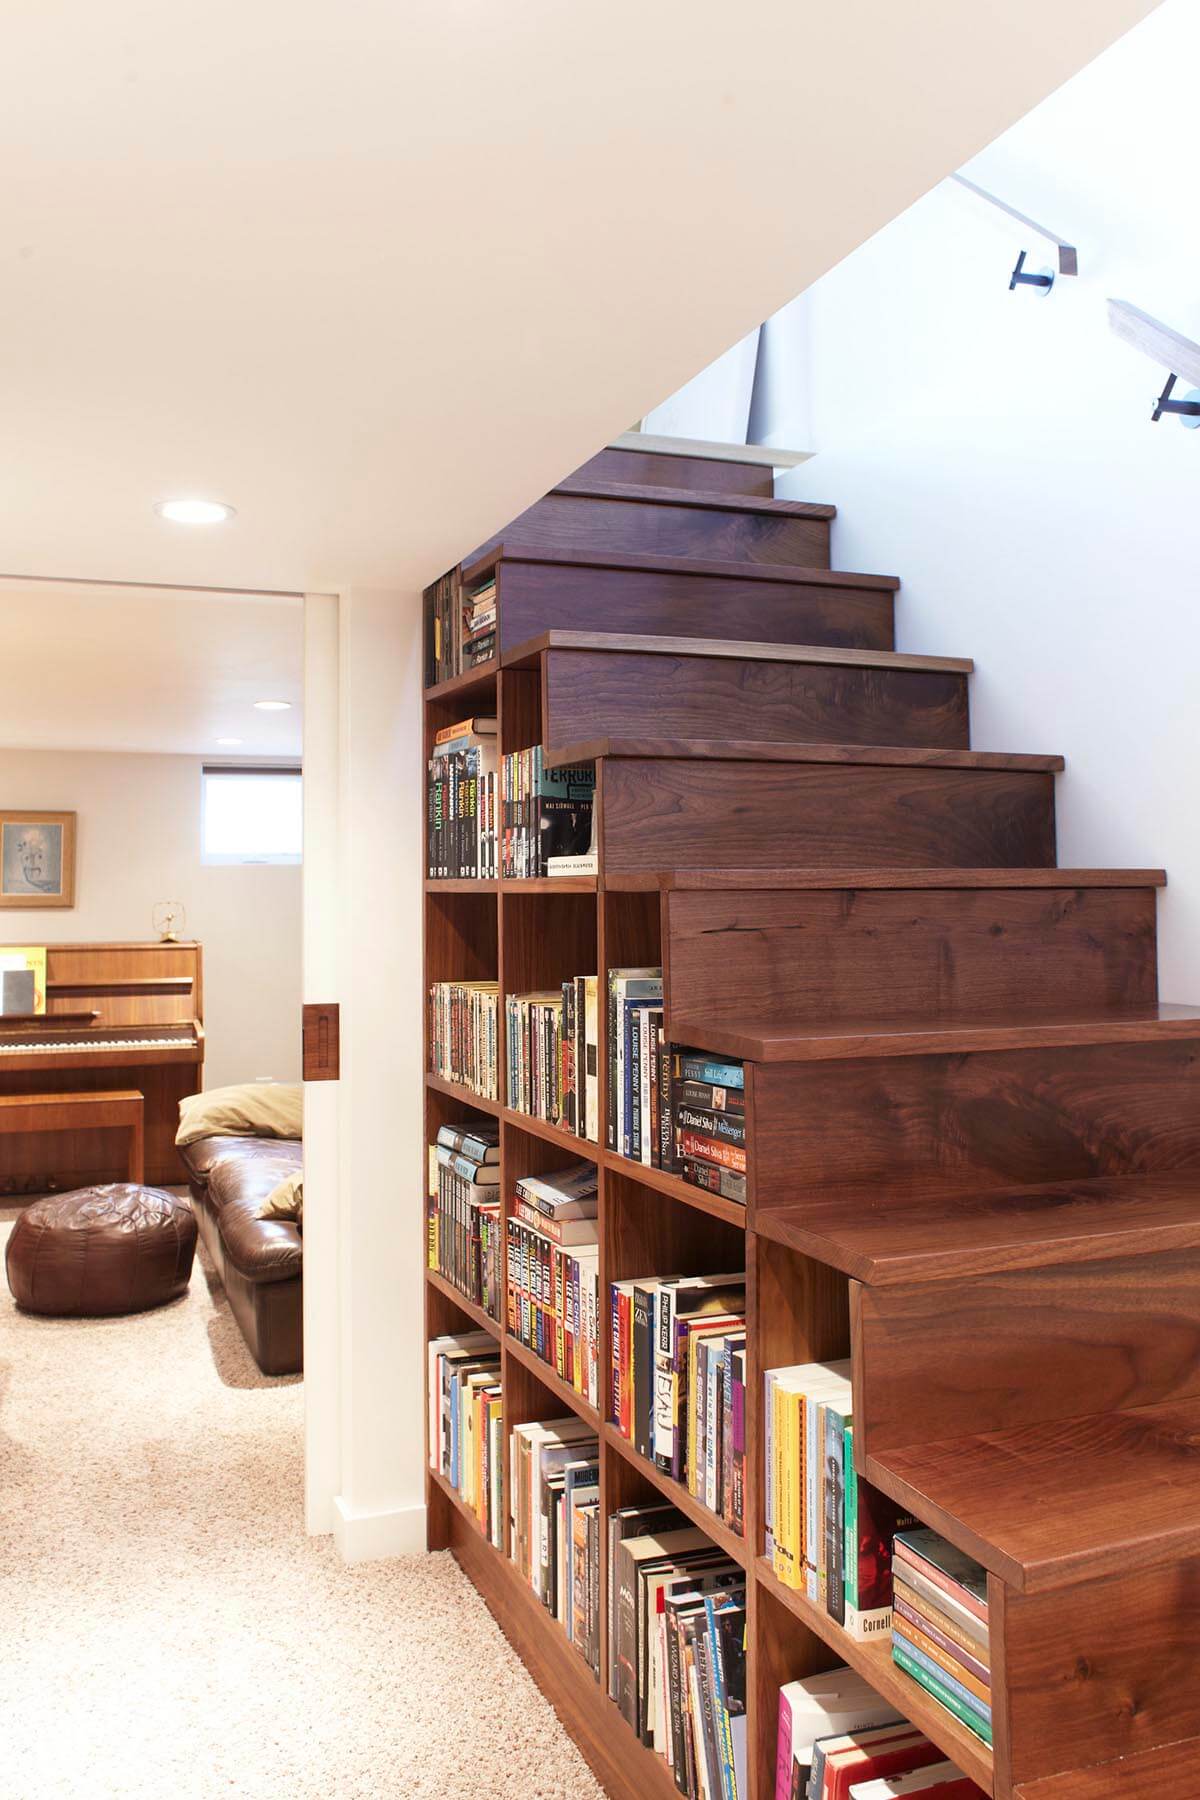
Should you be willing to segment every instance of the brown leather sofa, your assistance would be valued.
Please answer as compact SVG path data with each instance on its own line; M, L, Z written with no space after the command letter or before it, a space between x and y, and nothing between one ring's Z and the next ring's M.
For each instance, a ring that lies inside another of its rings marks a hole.
M299 1140L216 1136L204 1138L178 1150L185 1164L200 1234L223 1284L232 1311L260 1370L269 1376L299 1372L303 1365L302 1302L302 1235L294 1221L257 1218L258 1206L285 1176L302 1165L303 1148Z

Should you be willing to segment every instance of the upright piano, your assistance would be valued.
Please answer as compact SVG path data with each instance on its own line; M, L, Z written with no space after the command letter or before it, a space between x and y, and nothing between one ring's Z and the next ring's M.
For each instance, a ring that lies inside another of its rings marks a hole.
M47 945L46 1012L35 1017L0 1018L0 1094L139 1089L145 1097L145 1179L152 1184L176 1183L183 1170L174 1146L180 1098L201 1090L204 1052L201 945L194 942ZM125 1179L124 1146L117 1132L85 1131L0 1137L0 1195L52 1190Z

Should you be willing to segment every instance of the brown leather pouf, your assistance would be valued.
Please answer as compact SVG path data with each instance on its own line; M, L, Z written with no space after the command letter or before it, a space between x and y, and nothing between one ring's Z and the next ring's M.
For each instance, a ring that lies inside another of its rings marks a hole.
M35 1201L21 1214L9 1238L6 1255L7 1281L18 1306L29 1312L59 1316L98 1316L133 1313L163 1304L187 1291L198 1229L189 1203L162 1190L130 1184L112 1184L77 1190Z

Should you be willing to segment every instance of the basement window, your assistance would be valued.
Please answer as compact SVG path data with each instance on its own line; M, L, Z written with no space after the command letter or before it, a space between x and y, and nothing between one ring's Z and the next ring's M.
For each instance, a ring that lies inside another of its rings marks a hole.
M204 766L202 773L202 862L212 865L298 865L302 859L302 776L299 768L287 766Z

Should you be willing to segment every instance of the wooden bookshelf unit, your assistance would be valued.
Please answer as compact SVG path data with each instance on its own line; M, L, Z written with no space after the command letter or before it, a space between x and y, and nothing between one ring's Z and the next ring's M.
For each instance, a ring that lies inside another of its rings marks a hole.
M503 752L543 743L547 762L596 762L596 877L425 881L426 982L491 980L505 997L596 972L603 1004L608 969L662 964L667 1040L745 1062L748 1181L745 1207L510 1108L503 1084L493 1101L430 1073L425 1084L426 1145L447 1122L498 1120L504 1217L517 1179L587 1157L599 1170L601 1323L611 1281L747 1269L746 1537L634 1451L607 1418L611 1348L600 1330L599 1411L435 1271L425 1270L426 1337L483 1327L499 1344L505 1428L575 1412L600 1438L600 1514L664 1495L747 1572L748 1800L774 1800L778 1688L844 1661L857 1669L995 1800L1186 1800L1200 1791L1200 1353L1200 1011L1159 1004L1154 913L1163 872L1056 867L1055 756L970 751L967 662L894 653L895 579L829 570L831 508L774 501L769 470L672 456L669 486L645 486L646 457L608 450L464 562L454 582L497 579L497 655L425 691L426 740L468 714L495 714ZM857 1470L988 1570L994 1752L893 1663L888 1641L856 1642L816 1605L778 1580L763 1552L763 1372L786 1364L851 1357ZM585 1662L447 1481L428 1472L429 1546L453 1550L606 1788L624 1800L678 1794L668 1766L638 1741ZM608 1570L599 1599L604 1672Z

